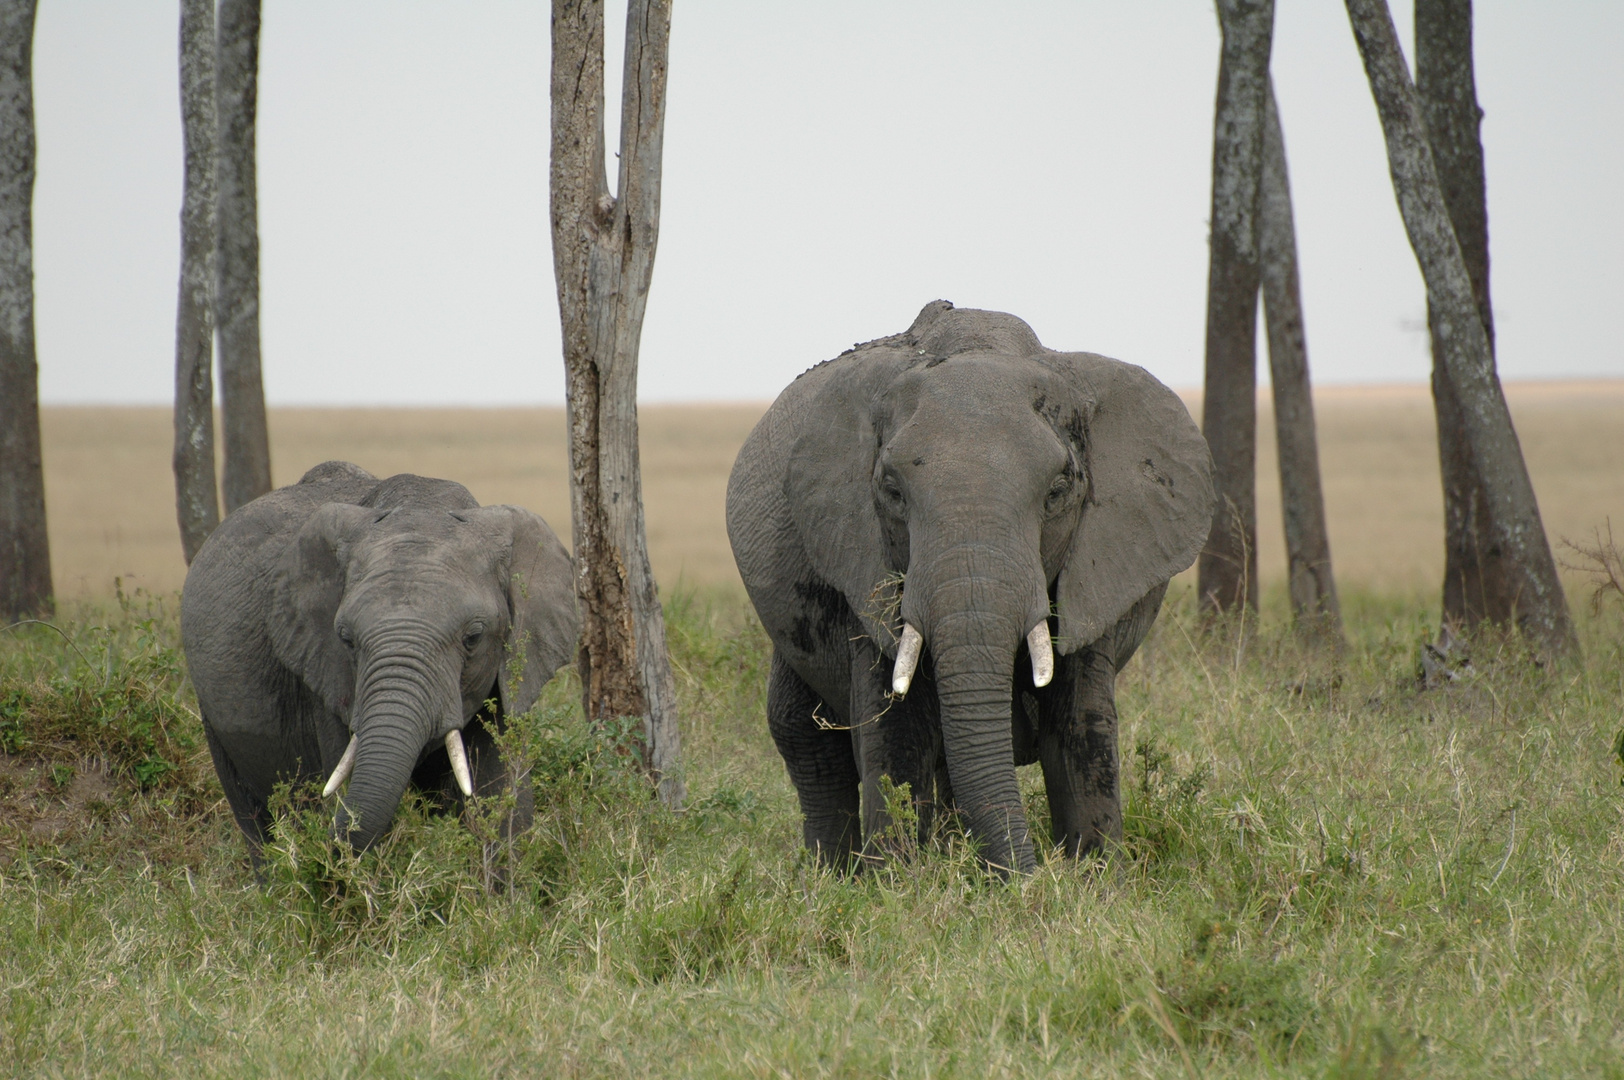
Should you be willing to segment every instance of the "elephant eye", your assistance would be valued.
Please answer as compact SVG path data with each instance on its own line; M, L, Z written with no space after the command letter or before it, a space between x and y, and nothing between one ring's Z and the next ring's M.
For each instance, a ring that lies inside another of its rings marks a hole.
M1051 514L1058 513L1065 505L1072 489L1072 480L1068 474L1062 473L1053 481L1045 498L1045 511Z
M335 633L339 639L344 645L353 647L353 635L350 627L346 624L339 624L335 629Z
M476 625L468 630L463 639L463 645L466 650L471 651L477 646L483 635L484 631L484 627L480 625Z

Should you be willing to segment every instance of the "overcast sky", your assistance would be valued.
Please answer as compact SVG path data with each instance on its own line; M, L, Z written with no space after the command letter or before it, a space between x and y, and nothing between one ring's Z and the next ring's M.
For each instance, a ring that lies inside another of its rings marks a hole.
M662 227L641 357L644 401L769 399L800 371L858 341L903 329L935 297L1022 315L1050 347L1098 351L1144 365L1175 386L1201 381L1213 100L1219 43L1213 6L1202 0L1055 0L1048 2L677 0L672 31ZM564 390L547 221L548 5L538 0L265 0L259 135L265 384L271 404L561 403ZM45 402L157 403L171 399L182 161L176 61L177 4L148 0L42 0L34 64L39 159L34 218L40 386ZM1613 0L1478 0L1477 75L1487 160L1493 291L1501 372L1509 379L1624 375L1624 4ZM1380 130L1342 5L1331 0L1278 0L1273 62L1296 208L1311 367L1320 383L1424 381L1428 370L1423 289L1393 201ZM610 2L611 102L617 102L621 25ZM1399 1L1393 11L1409 51L1412 7Z

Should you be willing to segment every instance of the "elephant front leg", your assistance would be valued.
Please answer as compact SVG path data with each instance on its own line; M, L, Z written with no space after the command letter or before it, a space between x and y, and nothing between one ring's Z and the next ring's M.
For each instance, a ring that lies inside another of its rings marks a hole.
M512 790L512 804L501 823L501 837L505 841L531 827L535 813L534 790L529 778L528 768L521 765L522 773L517 771L514 764L502 755L495 735L504 729L501 717L483 709L463 731L475 796L481 799L499 798ZM460 796L453 776L449 783L455 795Z
M264 884L263 849L270 825L270 813L267 800L255 791L240 776L225 746L205 716L203 724L207 743L220 781L235 820L244 836L253 872L257 880Z
M882 777L896 787L906 785L917 821L914 843L926 843L934 818L936 763L942 752L935 685L925 658L905 698L891 696L893 662L865 638L853 642L852 671L852 743L862 780L863 832L866 856L878 861L903 852L902 838L894 834L895 822L888 810Z
M513 791L512 803L500 822L500 837L505 841L529 828L534 820L534 793L527 774L518 778L498 748L496 735L503 722L498 713L483 708L461 731L468 761L474 796L481 800L495 800ZM443 746L437 746L426 754L412 774L412 785L423 793L435 811L460 815L466 811L468 802L455 778L447 752Z
M483 709L462 729L475 799L484 802L511 796L511 801L504 809L493 833L488 830L488 819L464 818L483 841L482 858L487 889L504 889L514 857L513 840L533 825L535 810L534 791L527 772L518 775L501 753L496 736L502 722L498 713ZM465 816L470 804L457 783L445 748L435 747L413 773L412 784L422 792L436 811Z
M1052 685L1038 692L1039 710L1038 756L1042 766L1050 806L1053 838L1073 857L1119 845L1122 835L1117 715L1114 700L1115 665L1104 650L1091 647L1060 658Z
M848 731L837 723L829 707L774 650L768 686L767 709L769 727L798 795L803 816L805 845L821 863L844 869L849 865L857 843L859 815L859 776Z

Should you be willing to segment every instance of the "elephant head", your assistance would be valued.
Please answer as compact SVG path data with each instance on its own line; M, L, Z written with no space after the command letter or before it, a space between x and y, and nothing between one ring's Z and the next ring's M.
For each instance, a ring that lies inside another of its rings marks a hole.
M784 491L805 551L818 575L842 591L867 632L894 661L893 690L905 695L925 649L933 666L948 774L957 807L992 865L1027 871L1035 864L1016 782L1011 705L1016 685L1043 687L1054 671L1053 651L1068 654L1099 640L1140 601L1192 562L1207 536L1213 502L1207 446L1179 398L1141 368L1092 354L1048 351L1023 321L1006 314L959 309L941 301L927 306L907 333L866 346L872 362L850 364L824 382L791 454ZM1031 682L1015 666L1023 654L1030 659Z
M473 794L460 732L491 697L505 715L530 709L550 676L569 659L578 633L569 556L545 522L528 511L508 506L478 507L470 496L454 508L388 504L387 490L369 506L330 502L311 515L272 572L279 577L268 627L277 658L349 725L352 741L328 784L328 794L349 779L335 828L365 850L387 830L417 764L443 745L464 795Z

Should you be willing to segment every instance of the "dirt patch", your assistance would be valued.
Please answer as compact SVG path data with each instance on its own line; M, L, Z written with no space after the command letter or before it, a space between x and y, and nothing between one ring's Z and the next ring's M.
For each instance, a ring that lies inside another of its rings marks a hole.
M22 833L32 840L54 842L66 839L68 834L106 818L119 798L118 784L103 761L93 759L68 762L0 756L0 816L12 834Z

